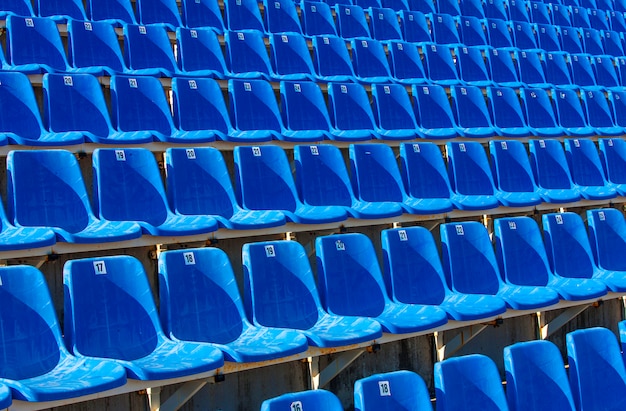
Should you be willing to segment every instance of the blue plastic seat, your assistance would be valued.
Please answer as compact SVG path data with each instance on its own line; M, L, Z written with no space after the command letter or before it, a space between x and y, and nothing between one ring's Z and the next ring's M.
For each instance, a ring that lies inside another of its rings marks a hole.
M297 410L309 410L341 411L343 408L338 398L331 392L320 389L318 390L284 394L278 397L266 400L261 404L261 411L279 411L293 408Z
M623 47L621 40L621 35L619 32L606 30L606 31L601 32L603 47L606 54L612 56L623 56L625 55Z
M36 0L35 3L36 12L39 17L47 17L62 23L66 22L70 19L80 20L85 21L87 18L84 6L82 0Z
M459 84L464 84L460 78L452 56L453 49L447 45L435 44L427 44L422 49L425 62L430 80L438 85L447 86Z
M609 12L608 17L612 31L621 32L625 31L626 27L626 22L624 12L615 10Z
M124 24L137 24L132 5L130 0L87 0L87 7L90 20L95 21L104 20L117 26L120 26Z
M583 198L593 200L604 200L616 197L616 189L610 185L606 179L599 156L598 149L593 141L589 139L564 139L566 156L573 181Z
M454 16L458 16L462 14L460 7L459 2L455 0L443 0L435 2L437 8L437 12L440 13Z
M283 139L282 133L283 127L276 98L270 84L263 80L229 80L228 85L231 119L235 130L228 135L228 140L238 142L254 142L269 141L273 139Z
M158 25L124 25L124 56L126 65L133 75L148 75L160 77L172 77L180 74L168 36L165 28Z
M452 293L446 283L440 257L432 235L425 227L414 226L406 228L382 230L381 239L383 254L384 278L390 298L397 302L411 304L423 304L440 306L446 311L449 319L459 321L466 321L494 317L506 311L506 304L501 298L492 295Z
M508 88L513 87L517 88L523 85L519 80L516 67L511 52L505 49L500 49L490 48L485 51L485 56L487 61L490 79L498 86Z
M68 42L68 50L69 62L76 72L93 74L100 76L105 74L110 76L119 73L127 72L128 70L125 65L124 60L117 35L111 23L99 21L80 21L69 19L67 24Z
M441 13L436 13L429 17L430 24L433 41L439 45L445 45L452 47L463 44L461 42L460 35L457 28L457 19L451 15L439 12Z
M240 203L244 209L257 210L277 210L282 212L289 221L304 224L330 223L344 220L348 217L344 207L328 205L316 206L302 203L298 196L297 191L286 154L283 149L277 146L246 147L239 146L234 148L234 154L237 194Z
M310 80L315 78L315 71L306 40L300 33L291 33L270 34L269 40L270 46L271 67L273 72L272 77L276 80Z
M246 316L231 264L225 252L217 248L168 251L159 255L159 270L160 318L166 335L173 340L204 342L210 343L223 351L226 360L237 362L260 362L290 356L307 350L307 340L304 335L294 330L280 330L252 325Z
M365 202L394 202L402 206L405 212L413 214L438 214L447 212L452 210L452 204L448 196L444 194L421 198L412 197L408 195L404 187L402 179L393 151L390 146L379 144L352 144L350 150L351 178L355 193L358 199Z
M318 80L325 82L350 82L355 81L355 75L353 71L351 60L346 45L345 40L336 36L317 36L312 39L314 58L314 64Z
M298 33L302 33L300 22L296 8L296 4L294 1L284 0L264 0L264 18L266 31L269 33L285 33L289 32Z
M512 27L514 44L518 49L527 50L535 50L539 47L537 42L536 33L536 25L529 23L525 21L512 21L511 25Z
M481 19L485 19L485 11L483 7L483 4L481 0L469 0L461 3L460 5L462 13L462 17L475 17Z
M490 72L488 71L487 64L483 55L484 51L486 55L488 51L483 48L475 46L476 47L457 47L454 51L460 79L466 84L471 86L484 87L492 85L493 83Z
M607 91L607 95L612 115L617 127L626 127L626 92L621 89L612 89Z
M529 23L531 21L529 13L529 2L526 0L510 0L508 10L509 10L510 20L516 22L525 22Z
M179 27L183 26L181 18L176 0L136 0L136 9L139 23L143 25L152 25L157 24L164 27L173 32Z
M623 215L619 210L612 208L603 208L605 209L588 210L586 214L588 226L588 232L589 240L595 263L601 271L598 279L607 283L607 287L612 291L621 290L623 286L626 268L626 260L620 250L626 243L626 226Z
M561 51L561 47L559 39L559 32L557 26L549 24L537 24L537 34L538 44L540 48L544 51L551 51L549 52Z
M506 21L498 19L490 19L488 18L485 24L490 46L496 48L513 48L513 41L510 24Z
M89 258L68 261L63 269L65 309L65 341L78 358L89 356L111 359L125 368L128 378L140 380L157 380L174 378L209 372L223 366L223 353L217 348L208 344L174 341L168 339L163 332L146 273L140 261L131 256L120 256Z
M217 230L217 222L212 217L204 215L188 216L172 212L168 205L157 162L152 153L145 149L134 148L130 149L96 149L93 154L94 192L93 196L96 212L102 219L114 221L133 221L140 225L144 233L155 236L178 236L206 234Z
M598 135L607 136L620 136L624 134L624 128L617 126L611 112L607 98L605 95L604 90L594 89L588 89L581 92L581 96L589 124L596 129Z
M184 215L207 215L213 217L218 223L220 227L237 230L262 229L284 225L286 221L284 215L277 211L246 210L242 209L237 202L234 189L224 159L219 150L210 147L192 148L170 148L166 151L167 187L167 195L171 209L175 212Z
M560 89L565 88L577 88L572 79L568 64L568 57L567 53L561 52L550 52L544 54L544 64L546 77L546 81L553 86Z
M590 7L588 17L589 15L590 24L591 28L598 30L608 30L610 29L608 20L607 15L607 11L600 9L591 9Z
M502 218L494 220L494 239L496 247L496 255L500 269L505 281L509 284L542 287L549 287L558 293L561 299L572 301L590 300L599 298L607 293L605 284L597 279L587 278L567 278L554 274L551 270L540 230L536 222L531 217L514 217L510 218Z
M616 338L612 331L605 328L595 327L570 332L566 335L566 339L569 369L569 380L573 395L574 401L578 410L597 409L606 409L617 410L626 407L626 399L622 394L626 388L626 371L620 353L620 348ZM620 338L622 331L620 327Z
M503 281L496 259L493 247L487 229L480 222L460 222L458 223L445 223L440 226L444 270L450 287L452 291L471 294L487 294L499 296L507 302L507 307L517 310L530 310L553 305L559 302L558 293L549 288L529 285L514 285Z
M218 33L223 33L225 29L222 14L218 4L210 0L181 0L182 22L187 28L210 28Z
M595 262L587 231L580 216L571 212L566 213L544 214L542 217L545 246L553 273L563 277L578 278L592 278L603 282L610 292L622 292L626 287L626 275L620 269L626 266L618 260L618 264L612 265L610 260L601 262L602 266ZM594 241L596 249L606 243L607 239L618 240L621 236L614 235L606 232L606 227L603 234L599 232L603 227L599 224L608 224L606 216L613 217L613 222L618 222L615 217L604 212L605 222L600 223L600 212L597 216L589 215L595 219L594 229L589 231L595 237ZM611 251L618 244L614 243L606 248ZM613 255L612 262L617 261Z
M557 3L550 3L549 6L550 15L552 22L555 26L570 27L572 26L571 19L571 7L569 6Z
M33 10L31 1L27 0L7 0L3 2L2 9L0 12L0 20L5 20L8 15L29 16L35 16Z
M225 32L224 39L226 52L225 57L230 76L235 78L244 79L262 79L269 80L272 76L272 69L270 59L265 46L263 33L255 30L247 30L245 31L229 31Z
M405 41L411 43L421 43L432 42L432 39L427 20L425 15L419 11L405 11L403 10L398 13L400 17L402 34Z
M556 345L549 341L527 341L511 345L504 348L504 363L507 385L506 395L510 411L520 411L524 410L535 411L550 409L568 411L576 411L574 401L568 379L560 352Z
M32 146L61 145L71 145L83 143L82 133L70 132L51 133L44 129L37 102L30 81L26 75L16 72L0 72L0 98L2 102L0 109L0 146L8 143Z
M416 119L421 132L428 138L438 139L453 138L460 134L455 122L450 104L444 88L438 85L425 85L421 86L413 85L412 90L412 96Z
M408 0L409 6L410 11L417 11L421 12L425 14L432 13L436 12L435 6L433 2L429 0Z
M336 3L335 8L336 24L338 35L344 39L361 38L369 38L371 37L364 10L359 5L337 4Z
M616 190L619 196L626 196L626 141L623 141L620 137L615 139L598 139L600 151L600 155L607 180Z
M401 409L408 411L424 410L425 411L432 410L428 389L423 379L416 373L409 371L402 370L400 371L391 372L380 374L375 374L355 381L354 388L354 403L355 411L391 411Z
M486 154L479 142L447 142L446 147L448 162L448 172L452 193L451 199L456 208L463 210L480 210L496 208L499 204L495 191L493 179Z
M530 160L536 184L539 188L539 192L545 202L554 203L561 203L574 202L580 200L580 194L573 183L563 148L560 142L555 140L533 140L529 142Z
M615 65L614 59L610 56L593 56L593 65L592 65L597 84L607 89L621 89L621 85Z
M322 91L317 83L308 81L302 82L280 82L281 105L282 109L281 113L283 122L285 128L283 135L285 139L295 141L320 141L326 139L330 139L330 119Z
M389 64L392 76L394 81L404 85L423 84L428 83L428 78L421 60L419 47L416 44L407 42L396 42L390 41L387 47L389 54Z
M580 29L573 27L561 27L559 31L560 36L559 37L560 42L561 50L568 53L576 53L578 54L583 53L582 35ZM555 50L549 50L552 51L557 51Z
M505 21L509 20L509 14L507 11L508 1L498 0L486 0L483 4L484 11L487 18L492 19L499 19Z
M548 4L541 1L530 1L529 6L531 21L536 24L540 24L551 25L552 21L550 18L550 8Z
M605 54L602 42L600 31L595 29L587 28L582 28L582 35L584 48L584 52L588 54L595 55L601 55Z
M389 8L375 8L373 7L367 10L370 17L370 31L373 38L381 41L388 40L400 40L403 38L398 20L398 16L394 10Z
M300 331L307 336L309 345L325 348L350 345L374 340L382 336L382 329L379 323L370 319L339 316L327 313L322 307L307 254L303 246L296 241L274 241L244 244L242 251L242 264L244 268L244 301L246 312L252 323L261 326L285 328Z
M264 27L257 0L226 0L224 3L224 22L227 29L232 31L247 30L255 30L263 32L264 31Z
M202 77L210 77L222 79L228 71L223 53L216 33L211 28L203 29L192 29L178 28L176 34L178 53L178 62L180 69L188 75Z
M523 88L519 90L526 123L531 131L536 135L542 137L558 137L566 134L562 127L558 125L554 109L546 90L535 88Z
M462 409L468 411L488 410L493 411L508 411L507 401L501 384L500 375L495 364L490 358L480 354L474 354L448 359L434 364L434 379L437 402L437 411L450 411Z
M381 138L377 131L375 131L375 122L373 113L368 96L363 86L355 83L330 83L328 86L328 99L330 119L332 124L331 139L339 141L360 141L369 140L373 138Z
M318 288L320 292L322 303L330 314L371 318L380 323L384 332L395 334L402 334L418 332L436 328L448 322L446 312L438 306L429 305L396 303L390 299L385 289L381 271L373 245L366 235L359 233L351 233L317 237L315 242L316 248Z
M519 99L514 89L507 87L487 87L487 95L492 123L495 129L497 134L506 137L528 137L534 135L526 123Z
M373 83L387 83L391 82L391 75L388 60L382 43L376 40L366 39L351 39L352 62L355 75L358 81L366 84Z
M372 93L374 117L376 122L375 129L382 139L397 140L413 139L423 136L418 131L413 109L407 92L405 86L397 84L376 84L371 87Z
M329 35L337 35L337 32L331 12L330 6L323 2L310 1L304 0L301 7L301 14L303 33L308 36Z
M530 51L521 50L514 52L514 58L518 66L518 74L521 82L525 84L529 88L537 88L546 89L550 87L546 79L541 59L543 52L530 50Z
M615 58L615 62L616 68L617 71L620 84L626 84L626 57L623 57L619 56Z
M21 266L1 267L0 276L2 283L0 290L0 320L2 324L3 337L0 344L4 357L0 367L0 382L10 389L13 400L40 402L62 400L93 394L120 387L126 383L126 378L123 368L112 362L89 358L77 358L71 355L65 346L50 294L43 274L33 266ZM11 400L4 388L2 406L8 406L6 396Z
M588 125L577 90L573 89L552 89L554 109L558 119L558 123L569 136L573 136L586 137L595 135L596 131Z
M483 96L481 89L475 86L452 86L450 89L451 98L455 116L455 120L462 137L474 137L478 138L494 136L496 131L491 122L486 102Z
M519 141L509 140L507 141L489 141L489 147L491 162L491 166L496 196L501 204L507 207L519 207L536 205L543 201L533 177L527 152L525 146Z
M461 34L462 41L465 46L485 46L488 44L487 37L483 23L479 18L472 16L461 16L459 27Z
M56 23L52 19L35 17L25 17L13 15L8 15L6 19L6 69L19 71L28 74L34 74L48 72L71 72Z
M587 9L584 7L576 6L572 6L572 24L577 27L585 28L589 28L591 26Z
M570 56L569 63L571 68L573 83L581 87L588 89L594 89L598 88L593 70L590 56L586 54L572 54Z

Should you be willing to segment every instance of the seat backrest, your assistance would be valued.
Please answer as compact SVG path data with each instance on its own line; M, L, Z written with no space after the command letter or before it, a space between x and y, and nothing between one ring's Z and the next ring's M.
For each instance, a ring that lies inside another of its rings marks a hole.
M552 23L549 16L549 8L548 4L544 3L541 1L530 1L530 15L533 23L544 24L548 25Z
M431 410L430 397L428 390L424 381L419 375L413 372L401 370L382 374L375 374L368 377L357 380L354 387L354 401L355 411L391 411L400 409L408 411L426 410Z
M564 143L565 147L566 156L573 180L577 184L583 186L603 186L608 185L601 163L597 147L593 141L588 139L565 139Z
M508 2L503 0L486 0L483 4L484 11L487 18L494 19L499 19L504 21L509 20L509 15L507 11Z
M542 89L530 88L524 88L520 90L522 105L525 112L525 120L528 125L535 128L552 127L557 126L557 121L553 107L546 91Z
M591 63L590 56L583 54L572 54L569 61L572 73L573 83L581 87L590 86L595 86L596 82L595 77Z
M193 149L177 148L169 148L166 153L167 183L167 194L171 209L179 213L187 215L218 215L228 219L233 215L236 202L235 194L223 156L217 149L210 147L202 147Z
M441 45L448 44L452 44L452 45L461 43L459 33L457 27L457 20L452 15L440 12L431 15L433 16L430 18L432 38L436 43Z
M550 267L539 227L535 221L529 217L513 217L509 218L499 218L494 221L494 236L496 255L501 273L504 281L517 285L539 286L543 287L547 286L551 276Z
M455 127L455 122L450 104L444 88L438 85L418 86L414 85L412 89L412 95L416 119L418 124L425 129L434 129L451 127Z
M541 60L541 52L529 50L530 51L522 50L514 52L514 58L518 65L518 73L520 77L520 80L528 85L535 84L545 84L546 82L545 74Z
M450 91L456 122L459 127L467 130L471 134L472 128L493 128L485 99L481 89L475 86L451 86Z
M355 83L330 83L328 89L328 97L329 111L331 122L336 129L343 130L372 130L374 127L374 116L367 93L362 85Z
M544 58L546 78L547 82L555 86L565 86L573 84L568 64L567 56L565 53L549 52L550 53L545 53Z
M403 188L400 174L394 154L390 146L382 144L353 144L349 148L352 185L355 193L361 200L373 202L387 201L402 202L406 195Z
M450 358L444 361L435 363L434 370L435 389L437 400L437 411L449 411L462 409L471 410L489 410L508 411L506 399L498 370L495 364L490 358L480 354L474 354L454 358Z
M215 80L206 78L187 79L181 78L172 78L173 104L173 118L176 128L183 131L214 130L227 136L232 127L227 108L222 95L219 84Z
M594 256L595 262L599 267L610 270L622 271L626 271L626 259L621 251L626 244L626 223L623 215L619 210L612 208L603 208L605 209L587 210L586 214L588 227L588 234L592 251Z
M532 172L529 158L523 143L515 140L501 141L492 141L489 142L489 147L493 177L495 186L505 192L533 192L537 189Z
M144 25L164 23L176 28L182 26L181 17L176 0L136 0L137 13L140 24Z
M301 11L302 17L302 26L304 34L311 36L324 35L337 35L337 32L331 12L330 6L323 2L310 1L304 0L302 3Z
M487 89L487 94L492 122L496 127L507 128L513 127L518 128L526 127L526 124L519 99L514 89L507 87L493 87Z
M613 31L622 32L625 27L626 29L626 22L624 16L624 12L616 10L609 12L608 17L611 28Z
M550 189L571 189L573 186L571 176L563 148L560 142L555 140L534 140L529 142L530 160L535 181L539 187Z
M436 4L438 13L443 13L454 16L458 16L462 14L460 7L459 2L455 0L443 0L436 2Z
M131 2L131 0L87 0L87 4L90 20L111 20L115 21L119 24L137 24L137 23Z
M488 18L486 21L486 25L489 42L490 46L495 48L506 47L513 47L513 42L510 24L506 21L498 19L492 19Z
M494 183L487 157L485 152L481 144L477 142L447 142L446 149L448 161L448 173L452 190L458 194L463 195L494 195Z
M483 5L481 0L468 0L461 3L462 17L468 16L483 19L485 18L485 10L483 9Z
M281 82L280 87L282 112L281 112L283 123L288 130L321 130L328 131L330 127L330 119L327 107L321 89L317 83L305 81L306 82Z
M64 322L65 340L75 353L88 356L129 360L136 360L150 354L164 338L152 293L145 270L140 261L131 256L113 256L70 260L64 266L63 275L65 291Z
M510 15L511 21L518 22L530 22L529 9L529 2L526 0L510 0L508 9Z
M389 79L391 76L390 69L386 54L382 43L376 40L360 39L353 39L351 43L352 59L354 71L357 76L365 81L369 78L380 77Z
M108 22L96 21L91 22L87 21L79 21L71 19L67 22L68 40L68 54L70 63L74 68L107 67L117 73L121 73L127 70L125 66L117 35L112 25Z
M16 224L27 226L59 227L73 233L80 231L85 228L93 217L87 193L77 160L70 151L58 150L47 150L25 151L16 150L9 153L7 160L8 210Z
M581 102L576 90L570 89L552 89L553 102L556 115L559 123L565 130L588 126Z
M483 25L483 23L478 17L470 16L461 16L460 21L461 38L465 46L484 46L488 44L487 38L487 34Z
M609 23L607 17L607 11L600 9L593 8L593 9L589 8L589 16L590 24L591 28L598 30L610 30Z
M615 57L624 55L624 51L623 46L621 42L621 34L616 31L605 30L601 32L602 41L604 50L606 54L610 55Z
M584 51L585 53L593 55L600 55L604 54L604 49L602 43L599 30L588 28L583 28L582 31Z
M457 47L455 50L455 54L457 59L457 63L461 79L467 83L478 82L486 82L491 83L491 76L488 70L483 54L484 48L476 47Z
M367 10L370 17L370 30L373 38L380 40L400 40L403 38L398 20L398 16L394 10L389 8L377 8L373 7Z
M526 21L512 21L511 25L512 25L514 43L517 48L522 49L535 49L538 47L536 35L536 25L530 23ZM519 4L522 2L518 0ZM513 2L514 0L510 0Z
M335 6L336 25L338 34L345 39L361 37L369 38L370 34L369 27L368 27L364 10L359 5L337 4Z
M225 54L227 66L233 74L253 73L261 73L262 75L269 76L271 72L271 65L264 41L264 37L262 32L254 30L249 30L245 31L226 31L224 38L226 46L226 54Z
M223 75L226 71L226 62L216 34L212 29L191 29L179 28L176 33L178 52L178 62L181 70L189 72L194 71L207 70L214 71L219 76Z
M284 394L278 397L266 400L261 404L261 411L278 411L290 409L295 410L310 410L341 411L343 408L338 398L331 392L320 389L318 390Z
M28 17L24 17L13 15L8 15L6 21L6 51L7 63L14 65L40 64L45 65L56 71L68 71L68 66L67 59L60 35L55 22L51 19L46 18Z
M617 340L612 331L605 328L597 327L573 331L566 335L566 339L569 368L569 379L574 399L577 409L592 409L596 408L619 409L626 407L626 398L621 394L626 388L626 371Z
M136 70L158 68L162 68L172 72L176 71L177 65L172 48L165 28L157 25L124 25L124 56L127 67L132 70Z
M397 80L412 79L421 79L422 84L427 78L423 64L421 60L420 53L418 46L412 43L404 42L389 42L388 47L391 73ZM420 80L412 80L416 81Z
M586 111L587 118L589 123L592 127L613 127L615 124L608 102L603 90L585 90L581 94L583 103L583 107Z
M230 80L228 85L231 119L234 127L238 130L273 130L279 132L282 130L282 123L277 101L271 86L269 83L263 80Z
M600 154L607 178L611 183L620 184L626 184L626 142L618 138L613 139L599 139Z
M11 14L22 16L35 16L33 10L31 1L27 0L7 0L3 2L2 11L0 11L0 15L4 17L5 16Z
M381 244L383 255L384 279L388 294L393 300L409 304L417 304L440 305L449 292L445 283L445 279L440 257L432 235L425 227L415 226L404 228L382 230L381 235Z
M136 148L129 149L96 149L93 154L93 166L94 208L99 216L107 220L118 221L143 221L156 226L162 224L171 212L169 209L157 162L153 154L146 149Z
M87 20L85 9L81 0L36 0L35 3L38 17L61 17L84 21Z
M166 334L170 337L182 340L208 342L224 344L234 341L241 335L246 319L243 306L231 264L225 252L217 248L174 250L161 253L158 261L160 314L161 323Z
M397 84L381 85L383 84L374 84L372 87L372 96L374 111L374 117L379 128L386 130L395 130L404 129L415 130L417 127L413 109L411 105L410 98L404 86Z
M219 33L223 33L224 29L225 29L221 10L216 2L209 0L182 0L181 3L182 17L182 21L185 26L191 28L210 28Z
M253 30L264 31L264 27L258 3L256 0L226 0L224 3L224 21L229 30Z
M426 17L421 11L403 11L405 10L399 12L403 37L404 41L411 43L431 42L432 40Z
M0 106L0 132L5 133L13 133L24 138L36 139L40 137L43 131L43 127L38 105L30 81L26 75L18 72L0 72L0 98L2 102Z
M595 56L593 59L593 68L595 75L597 84L609 88L616 88L621 86L616 69L613 58L609 56Z
M561 27L560 32L560 40L561 48L564 52L573 53L583 53L582 36L580 29L572 27ZM556 51L555 49L550 51Z
M244 303L247 315L254 323L266 326L306 330L315 325L322 311L320 300L307 254L303 246L295 241L275 241L273 242L261 242L244 244L242 250L242 260L244 279Z
M400 145L400 156L401 172L407 193L414 198L450 198L450 183L440 148L436 144L428 142L422 143L405 143Z
M331 314L367 317L376 317L382 313L388 300L384 285L381 271L373 245L366 235L359 233L350 233L317 237L315 242L316 252L318 287L323 306Z
M266 30L270 33L285 33L289 32L298 33L302 33L300 22L296 8L296 3L289 0L264 0L264 17Z
M332 76L336 75L349 76L354 76L351 60L345 42L342 38L335 36L318 36L313 38L314 60L315 67L317 74L324 76Z
M558 348L552 342L539 340L517 343L504 348L504 362L507 385L506 395L510 411L520 411L524 410L537 411L547 409L557 409L567 411L576 411L574 401L562 358ZM541 391L541 395L535 394Z
M572 27L571 20L571 7L561 4L553 3L549 5L550 15L552 19L552 23L557 26Z
M310 53L305 39L300 33L280 33L280 34L270 34L270 49L271 65L274 72L279 75L290 75L297 74L309 76L313 76L315 71Z
M607 95L612 114L615 121L616 125L622 127L626 126L626 92L619 89L607 90Z
M430 13L434 13L436 12L434 3L428 0L408 0L409 4L409 9L413 11L419 11L425 14Z

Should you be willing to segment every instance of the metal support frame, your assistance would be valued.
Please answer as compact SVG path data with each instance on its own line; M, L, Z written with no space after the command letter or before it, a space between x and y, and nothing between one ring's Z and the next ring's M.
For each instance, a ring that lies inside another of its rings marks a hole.
M309 370L311 378L311 389L319 389L324 387L336 376L353 362L363 353L368 350L365 348L361 348L353 350L347 351L340 354L329 364L322 370L320 370L319 363L319 357L309 357L307 361L309 365Z
M436 348L437 361L442 361L449 357L459 350L486 329L491 324L476 324L463 329L445 345L443 332L434 332L434 336Z
M546 316L541 312L537 312L538 328L538 338L542 340L546 339L584 311L593 304L584 304L586 305L573 306L568 308L547 324L544 317Z
M186 403L201 389L209 382L206 378L201 380L195 380L186 382L180 387L165 401L161 404L161 387L156 387L148 388L146 392L148 399L150 411L177 411Z

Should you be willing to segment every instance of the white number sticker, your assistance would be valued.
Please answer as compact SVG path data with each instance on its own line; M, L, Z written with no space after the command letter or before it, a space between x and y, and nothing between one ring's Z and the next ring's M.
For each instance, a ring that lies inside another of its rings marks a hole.
M456 225L455 227L457 235L464 235L464 230L462 225Z
M295 401L290 404L290 411L303 411L303 406L301 402L302 401Z
M466 148L464 143L460 143L459 146L460 153L461 152L466 152Z
M194 90L198 88L196 80L189 80L188 83L190 89L194 89Z
M516 228L516 223L512 221L509 221L508 225L511 230L515 230Z
M191 148L187 149L186 150L186 154L187 158L191 160L196 159L196 156L195 149Z
M128 79L130 89L131 88L137 88L138 86L137 79L133 78L129 78L131 79Z
M399 230L398 233L400 241L408 241L408 236L406 232L406 230Z
M380 396L391 396L390 386L389 381L379 381L378 383Z
M601 210L598 214L599 220L601 221L605 221L606 217L605 218L605 213L602 211Z
M412 147L413 147L413 151L417 153L420 153L421 151L419 144L413 144Z
M555 217L556 223L560 225L563 224L563 220L561 215L556 215Z
M139 33L143 35L145 35L147 33L146 28L145 26L139 26Z
M93 31L91 22L85 22L84 25L85 30L88 31Z
M115 150L115 156L117 161L126 161L125 153L124 150Z
M73 78L70 76L65 76L63 77L64 83L64 85L69 86L73 86Z
M94 271L96 275L102 275L107 274L106 266L105 261L99 260L101 261L94 261L93 263Z
M310 149L311 155L317 156L319 155L319 151L317 146L310 146Z
M262 156L261 155L261 151L260 147L256 146L251 148L253 149L252 150L253 156L258 157Z
M340 240L336 240L335 243L336 249L340 251L344 251L345 249L345 244Z
M506 141L502 141L501 143L501 147L503 150L507 150L508 148L507 142Z
M184 259L185 265L194 265L196 264L195 260L195 256L193 252L186 252L182 254Z
M275 257L275 250L273 245L266 245L265 248L266 257Z

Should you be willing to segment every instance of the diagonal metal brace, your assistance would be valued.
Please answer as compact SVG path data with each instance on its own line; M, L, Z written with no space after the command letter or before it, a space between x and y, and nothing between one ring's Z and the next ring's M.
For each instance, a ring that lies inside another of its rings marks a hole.
M537 312L539 338L544 340L557 331L570 321L579 315L592 304L575 306L568 308L547 324L545 321L545 316L541 312Z

